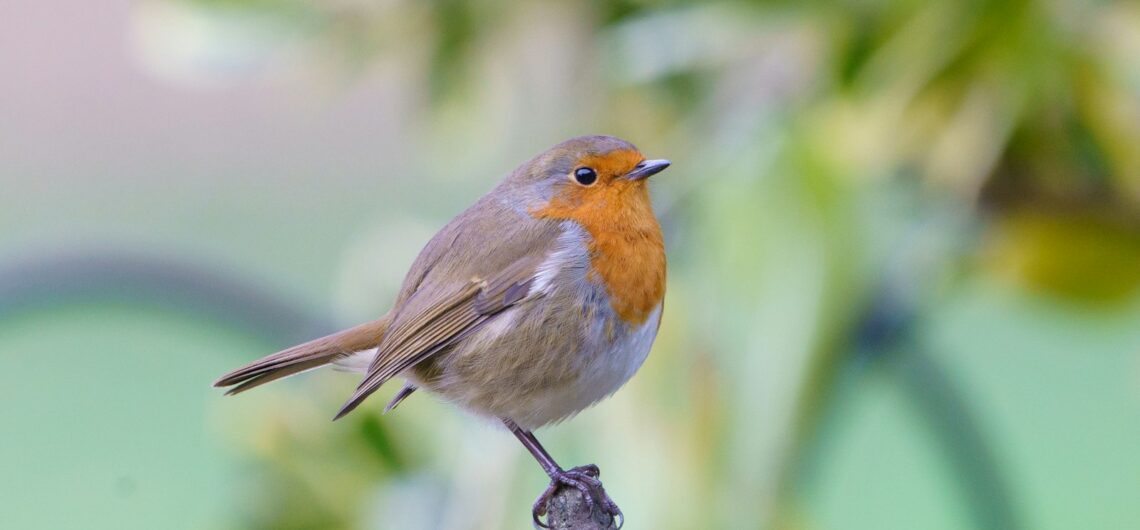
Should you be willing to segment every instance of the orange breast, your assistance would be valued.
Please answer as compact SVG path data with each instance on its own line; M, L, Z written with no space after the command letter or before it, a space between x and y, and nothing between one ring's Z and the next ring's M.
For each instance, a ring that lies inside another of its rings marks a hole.
M663 298L665 288L666 262L662 236L659 225L653 213L646 186L637 182L616 182L610 185L585 188L574 187L555 197L547 206L531 213L536 217L577 221L592 237L588 244L592 268L590 276L605 286L609 294L612 307L623 321L637 325L644 323Z

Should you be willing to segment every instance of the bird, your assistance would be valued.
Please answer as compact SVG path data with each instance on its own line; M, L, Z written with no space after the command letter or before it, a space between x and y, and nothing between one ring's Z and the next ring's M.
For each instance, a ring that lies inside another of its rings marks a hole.
M333 418L342 418L394 377L405 382L383 410L386 414L420 388L477 416L491 418L511 431L550 477L550 484L532 506L532 520L541 527L552 495L563 485L580 490L587 505L623 522L622 512L604 490L595 464L563 469L539 442L532 431L567 419L614 393L630 379L647 358L661 323L667 267L663 236L648 193L648 178L670 167L670 160L646 158L632 143L613 136L595 135L569 138L523 163L432 237L414 261L389 311L381 318L280 351L225 374L214 383L233 395L278 379L327 365L364 373L362 381Z

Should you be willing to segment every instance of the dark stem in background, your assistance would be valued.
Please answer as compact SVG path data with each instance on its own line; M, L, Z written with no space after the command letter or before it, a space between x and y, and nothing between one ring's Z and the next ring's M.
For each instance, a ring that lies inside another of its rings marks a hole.
M788 463L784 492L796 492L815 472L824 432L834 427L835 404L847 397L870 368L887 369L939 439L971 510L976 528L1012 530L1023 528L1012 507L1007 485L963 394L932 357L921 351L911 335L917 315L911 303L900 304L886 287L856 331L858 348L852 353L838 356L837 362L821 363L813 377L817 395L812 401L814 410L799 427L799 440ZM65 256L20 262L0 269L0 321L19 313L62 304L114 301L132 305L150 306L191 316L203 316L254 334L272 344L292 344L336 330L332 323L268 293L221 274L169 260L139 256L102 254ZM577 489L561 487L550 504L550 523L559 530L584 530L597 528Z
M794 442L782 474L780 488L784 497L776 510L790 510L817 476L827 442L841 425L840 404L851 398L864 378L873 370L884 370L906 395L906 402L915 407L926 428L932 431L964 498L974 527L987 530L1017 530L1024 527L1014 508L1007 481L965 395L935 358L925 352L913 334L921 315L914 290L886 282L853 330L851 341L836 341L833 352L827 352L811 367L807 386L801 402ZM789 521L787 512L776 514L776 525Z
M978 422L963 393L934 356L916 348L910 352L893 355L883 360L886 369L895 375L894 379L909 398L910 404L916 408L951 463L962 495L969 501L975 526L989 530L1017 530L1023 527L1013 505L1007 482L984 433L978 428Z
M0 318L53 306L89 302L114 302L136 306L153 307L172 312L207 318L250 333L274 345L291 345L336 331L332 322L295 304L229 276L169 259L138 255L98 253L62 255L13 263L0 268Z

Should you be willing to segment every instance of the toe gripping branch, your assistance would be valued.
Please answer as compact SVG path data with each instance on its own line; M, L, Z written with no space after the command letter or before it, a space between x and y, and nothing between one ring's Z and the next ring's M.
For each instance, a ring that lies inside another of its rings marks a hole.
M601 530L620 529L624 523L624 518L620 509L605 491L599 478L600 472L596 465L587 465L559 472L551 476L551 483L544 492L535 502L532 508L532 519L537 527L559 530ZM546 516L545 522L540 518Z
M624 523L624 517L619 507L608 495L599 479L600 469L594 464L563 470L542 446L531 432L522 429L510 420L502 420L540 464L552 481L532 506L532 519L536 527L557 530L601 530L620 529ZM542 516L547 516L547 521L543 521Z

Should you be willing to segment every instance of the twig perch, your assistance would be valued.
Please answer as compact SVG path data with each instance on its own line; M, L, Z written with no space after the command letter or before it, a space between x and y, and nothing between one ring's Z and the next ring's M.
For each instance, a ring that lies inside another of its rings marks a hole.
M582 493L575 488L563 486L557 490L547 505L547 523L551 530L613 530L618 528L618 519L605 514L602 510L591 509L586 503Z

